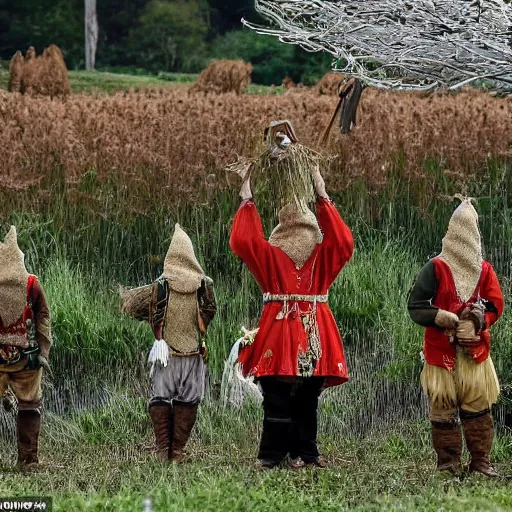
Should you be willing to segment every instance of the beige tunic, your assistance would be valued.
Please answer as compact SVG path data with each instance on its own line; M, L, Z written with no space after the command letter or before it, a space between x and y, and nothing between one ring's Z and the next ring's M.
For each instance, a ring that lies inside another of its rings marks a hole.
M163 332L163 338L166 342L173 350L184 353L194 352L198 350L200 344L200 340L198 324L198 314L197 293L181 293L170 289L170 295L166 313L165 322Z

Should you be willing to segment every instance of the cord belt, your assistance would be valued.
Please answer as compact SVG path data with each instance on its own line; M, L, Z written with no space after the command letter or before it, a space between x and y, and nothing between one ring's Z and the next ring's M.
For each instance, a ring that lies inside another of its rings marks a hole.
M263 300L264 304L271 302L302 302L323 303L328 303L328 294L322 295L281 294L263 293Z

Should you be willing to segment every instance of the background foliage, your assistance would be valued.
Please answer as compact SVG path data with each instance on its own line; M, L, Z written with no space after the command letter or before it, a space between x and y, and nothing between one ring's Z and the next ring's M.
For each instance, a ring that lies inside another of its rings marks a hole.
M257 20L251 0L232 1L206 0L101 0L97 5L100 30L97 57L97 68L136 68L149 72L197 72L203 69L212 58L241 58L255 65L253 80L257 83L278 85L287 74L294 80L310 84L329 69L331 60L328 56L308 53L293 46L280 43L272 37L262 37L242 28L240 21L242 16ZM17 50L24 50L32 44L38 52L51 43L57 44L63 51L68 69L78 69L84 66L83 0L0 0L0 60L8 61Z

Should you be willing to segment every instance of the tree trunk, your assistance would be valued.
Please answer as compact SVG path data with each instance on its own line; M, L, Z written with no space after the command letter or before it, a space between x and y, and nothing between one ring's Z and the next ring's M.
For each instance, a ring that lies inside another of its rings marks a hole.
M96 8L96 0L84 0L85 4L85 58L86 70L94 70L98 37L98 24Z

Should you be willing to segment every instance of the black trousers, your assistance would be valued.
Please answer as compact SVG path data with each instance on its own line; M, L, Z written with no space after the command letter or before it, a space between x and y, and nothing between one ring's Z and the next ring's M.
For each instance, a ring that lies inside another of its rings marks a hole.
M313 377L290 382L282 381L274 377L263 377L258 379L263 391L263 404L264 412L263 429L258 456L262 460L277 463L281 462L288 453L293 458L301 457L304 462L309 463L314 461L319 455L316 439L317 435L317 415L318 401L324 381L324 377Z

